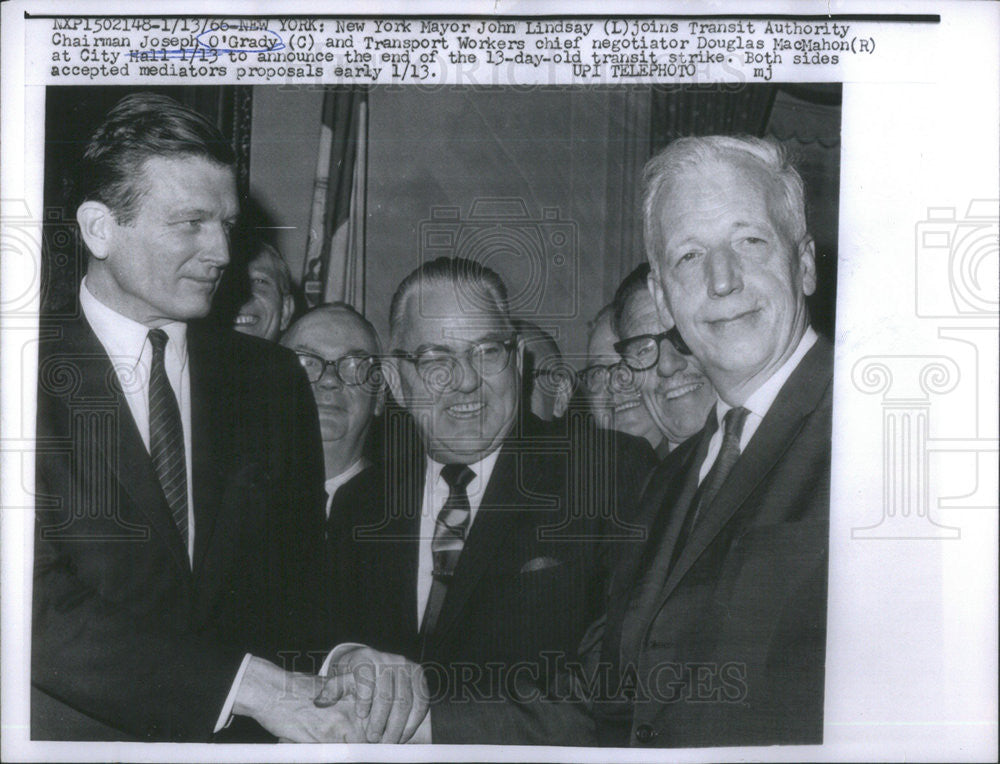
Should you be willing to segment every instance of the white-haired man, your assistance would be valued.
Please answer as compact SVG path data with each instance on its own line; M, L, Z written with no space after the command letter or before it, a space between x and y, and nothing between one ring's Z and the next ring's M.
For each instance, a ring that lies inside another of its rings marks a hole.
M491 706L436 704L431 713L434 742L512 742L685 747L735 745L809 744L822 743L832 401L832 347L811 329L805 299L816 287L814 244L806 229L802 181L775 146L759 139L718 137L678 139L649 162L644 173L644 211L647 251L652 268L649 284L664 326L675 327L716 389L720 400L703 431L675 449L652 475L641 502L639 520L648 530L648 540L626 556L613 575L605 617L592 626L583 646L584 672L565 676L575 702L532 702L528 687L515 688L515 702Z

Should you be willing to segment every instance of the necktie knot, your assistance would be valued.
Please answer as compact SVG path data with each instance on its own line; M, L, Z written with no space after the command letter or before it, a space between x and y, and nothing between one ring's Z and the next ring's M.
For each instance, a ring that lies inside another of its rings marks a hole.
M440 472L441 476L450 489L464 491L475 476L475 472L470 469L466 464L453 463L445 465Z
M740 407L734 407L727 412L724 417L724 437L728 439L735 439L737 444L742 436L742 432L746 418L749 412L746 408Z
M153 349L154 353L163 354L166 345L168 341L168 334L162 329L156 328L158 329L151 329L148 333L148 338Z

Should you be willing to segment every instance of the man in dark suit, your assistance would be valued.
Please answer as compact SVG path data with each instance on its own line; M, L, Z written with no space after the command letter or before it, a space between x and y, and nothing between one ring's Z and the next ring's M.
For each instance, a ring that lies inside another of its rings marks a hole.
M645 235L652 270L649 285L665 326L676 326L721 398L702 432L673 451L651 477L641 503L639 522L649 531L648 541L631 549L613 575L606 617L592 626L580 651L586 654L581 670L562 675L573 701L547 702L530 698L525 687L515 688L509 703L492 706L439 703L432 707L430 727L435 742L516 742L684 747L726 745L813 744L822 742L825 647L833 349L811 329L805 299L816 287L814 243L806 228L802 180L776 146L758 139L715 137L679 139L650 161L645 169Z
M503 685L518 673L535 677L541 684L567 660L574 660L576 647L588 623L598 615L603 600L609 547L636 532L625 520L654 457L645 441L594 427L585 411L572 412L561 421L548 423L534 418L519 399L522 345L508 315L505 285L494 272L469 260L442 258L424 264L403 281L391 302L391 346L385 372L398 405L387 414L384 464L355 478L339 490L330 516L339 520L339 532L332 535L340 638L422 661L432 696L459 699L499 697Z
M80 166L76 215L89 257L76 318L41 322L39 351L37 489L32 632L32 735L34 739L208 741L236 714L253 718L274 735L296 740L344 739L337 726L350 720L340 709L318 709L312 702L318 688L313 678L285 670L265 659L298 654L297 669L312 669L303 651L329 646L324 606L322 457L314 402L293 354L261 340L200 324L228 261L229 231L238 213L232 150L204 117L165 97L137 93L116 104L88 143Z

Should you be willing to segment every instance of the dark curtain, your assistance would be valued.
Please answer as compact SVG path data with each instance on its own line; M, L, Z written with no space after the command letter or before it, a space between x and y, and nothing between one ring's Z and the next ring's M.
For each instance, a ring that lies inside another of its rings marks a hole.
M776 93L776 86L768 84L746 84L735 88L731 86L696 86L656 85L651 91L650 124L650 156L678 137L721 134L748 134L763 137Z
M76 296L86 263L84 247L77 234L74 209L69 209L67 181L90 136L110 109L124 96L134 92L146 91L167 95L200 112L215 123L223 134L232 141L237 157L237 186L242 205L248 200L249 178L252 90L249 86L125 87L56 87L46 89L44 204L41 310L44 316L76 311Z
M335 298L357 303L356 289L348 282L363 278L364 214L358 214L364 203L364 153L367 134L367 90L363 88L330 86L325 89L322 116L322 129L302 286L309 308Z

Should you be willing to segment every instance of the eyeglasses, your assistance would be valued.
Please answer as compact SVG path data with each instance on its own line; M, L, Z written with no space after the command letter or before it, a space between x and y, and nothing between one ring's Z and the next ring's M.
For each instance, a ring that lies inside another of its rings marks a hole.
M414 353L398 350L393 351L393 356L414 364L416 371L428 386L441 389L460 384L461 376L460 356L479 376L492 376L500 373L508 367L517 340L511 338L503 340L486 340L473 344L460 353L442 349L429 349Z
M314 384L320 381L327 368L331 368L335 376L339 381L348 386L358 386L366 384L371 380L379 362L374 355L347 355L337 359L328 360L307 351L295 351L301 365L305 371L309 382Z
M621 360L613 364L592 364L577 372L577 376L584 388L590 395L595 395L605 391L622 391L628 389L633 382L632 370Z
M614 343L614 350L622 357L622 361L633 371L643 371L653 368L659 362L661 344L663 340L668 340L677 352L686 356L691 355L691 351L681 337L678 331L675 327L658 334L643 334L624 339Z

